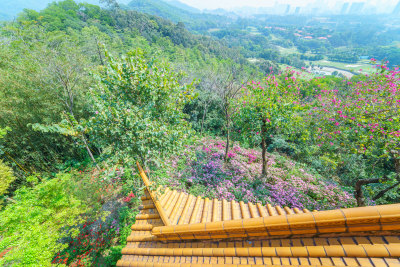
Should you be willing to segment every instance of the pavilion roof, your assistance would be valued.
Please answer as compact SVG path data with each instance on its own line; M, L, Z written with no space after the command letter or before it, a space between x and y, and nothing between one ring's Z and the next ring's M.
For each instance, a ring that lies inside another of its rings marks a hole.
M143 170L138 163L139 173L146 187L140 214L136 216L136 222L132 227L132 232L128 239L128 244L122 251L123 256L116 266L197 266L237 266L241 265L268 266L400 266L400 204L385 205L323 211L311 211L275 206L214 199L205 199L174 190L152 190L151 183Z

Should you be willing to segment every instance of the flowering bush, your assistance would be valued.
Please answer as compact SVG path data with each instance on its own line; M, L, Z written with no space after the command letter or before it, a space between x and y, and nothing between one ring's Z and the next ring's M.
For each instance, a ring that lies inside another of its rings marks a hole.
M13 202L0 211L0 226L1 232L0 251L13 248L0 259L0 265L25 266L48 266L52 264L65 264L73 266L113 266L120 257L122 248L126 243L126 239L130 232L130 227L134 222L138 200L136 188L139 188L135 174L127 168L112 168L108 170L87 169L79 170L73 170L68 173L60 173L55 178L31 177L32 187L22 187L15 192Z
M133 191L136 191L137 186L129 182L132 175L128 168L117 167L98 171L97 169L79 171L79 176L84 177L89 177L90 184L97 184L95 192L96 198L101 207L105 216L91 216L84 224L76 226L79 233L77 236L68 236L63 242L69 244L66 248L58 253L53 259L52 263L60 263L67 264L71 266L115 265L116 260L120 258L121 244L126 244L126 238L129 232L128 230L134 221L134 217L137 212L134 207L138 205L138 199Z
M104 251L112 245L113 239L117 237L120 231L118 223L115 219L113 219L103 223L101 220L93 221L89 221L85 223L80 227L78 236L74 238L70 236L66 241L69 245L66 249L58 253L52 262L53 264L57 263L61 263L73 266L93 266L93 264L98 265L100 260L103 256Z
M268 203L284 206L313 209L328 209L354 206L355 202L352 196L335 183L326 181L319 177L311 174L298 164L280 156L268 153L268 167L267 182L260 179L261 157L261 151L243 148L239 146L234 146L228 163L224 164L223 156L225 143L223 141L207 138L202 140L199 145L187 146L184 152L179 156L173 158L166 164L172 167L168 173L167 183L172 187L180 190L212 198ZM195 155L190 157L187 155Z
M299 117L297 111L301 110L302 106L300 102L302 96L301 92L302 84L299 80L301 73L294 70L288 67L285 71L277 74L268 74L262 83L253 81L249 82L246 87L242 88L242 96L236 103L238 109L238 113L235 119L236 123L239 125L241 138L246 137L250 139L255 139L260 140L262 151L262 174L267 176L267 165L266 152L273 139L274 135L282 133L293 127L293 124L298 124Z
M369 158L374 166L381 161L391 162L394 167L392 174L388 173L389 168L385 168L386 175L376 178L360 180L355 184L357 201L359 205L364 205L363 191L360 185L372 183L380 183L379 179L386 180L389 186L374 195L374 200L381 198L389 190L400 186L400 119L398 115L400 110L400 71L398 67L391 71L385 63L377 66L379 70L375 74L366 76L355 82L348 82L350 89L345 95L341 90L323 88L316 94L315 99L312 103L313 108L309 114L310 123L317 127L316 139L319 147L330 147L335 154L347 152L354 154L359 154Z

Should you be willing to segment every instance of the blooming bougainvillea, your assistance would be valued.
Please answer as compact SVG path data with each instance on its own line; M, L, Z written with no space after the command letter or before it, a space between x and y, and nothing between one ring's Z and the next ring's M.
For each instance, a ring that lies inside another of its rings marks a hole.
M181 155L171 159L168 163L171 168L168 183L171 187L207 197L231 200L238 200L268 203L275 205L313 209L329 209L353 206L355 202L353 197L338 185L311 174L294 162L272 154L268 154L268 181L260 180L261 154L260 150L246 149L235 145L229 162L225 164L223 159L225 142L219 140L209 139L203 139L200 145L188 146ZM193 158L187 155L194 155Z

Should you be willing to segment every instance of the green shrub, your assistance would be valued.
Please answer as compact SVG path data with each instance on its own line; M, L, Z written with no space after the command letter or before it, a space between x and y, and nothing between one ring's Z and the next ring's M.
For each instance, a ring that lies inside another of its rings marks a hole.
M50 266L54 254L67 246L59 241L68 236L77 234L72 226L79 224L82 220L80 215L86 212L88 208L82 201L70 193L72 175L63 173L53 179L45 181L32 188L27 187L23 187L17 190L13 198L15 202L8 204L0 213L0 235L2 238L0 241L0 252L8 248L14 248L0 260L0 266Z
M15 177L13 176L12 169L4 164L2 160L0 160L0 208L2 200L1 197L8 192L7 191L7 190L12 182L15 180Z

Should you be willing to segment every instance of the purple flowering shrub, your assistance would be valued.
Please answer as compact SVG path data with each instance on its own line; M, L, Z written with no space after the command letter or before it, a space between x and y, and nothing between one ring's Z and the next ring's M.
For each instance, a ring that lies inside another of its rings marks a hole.
M172 188L198 195L211 198L268 203L283 206L323 210L344 207L350 207L355 205L355 201L352 195L347 192L337 184L323 179L306 171L297 163L278 155L268 153L268 175L264 178L260 178L261 162L261 152L253 149L245 149L237 145L232 148L228 155L228 163L224 163L223 159L225 143L217 139L206 138L196 145L188 146L181 154L169 159L167 163L170 167L167 174L167 184Z

